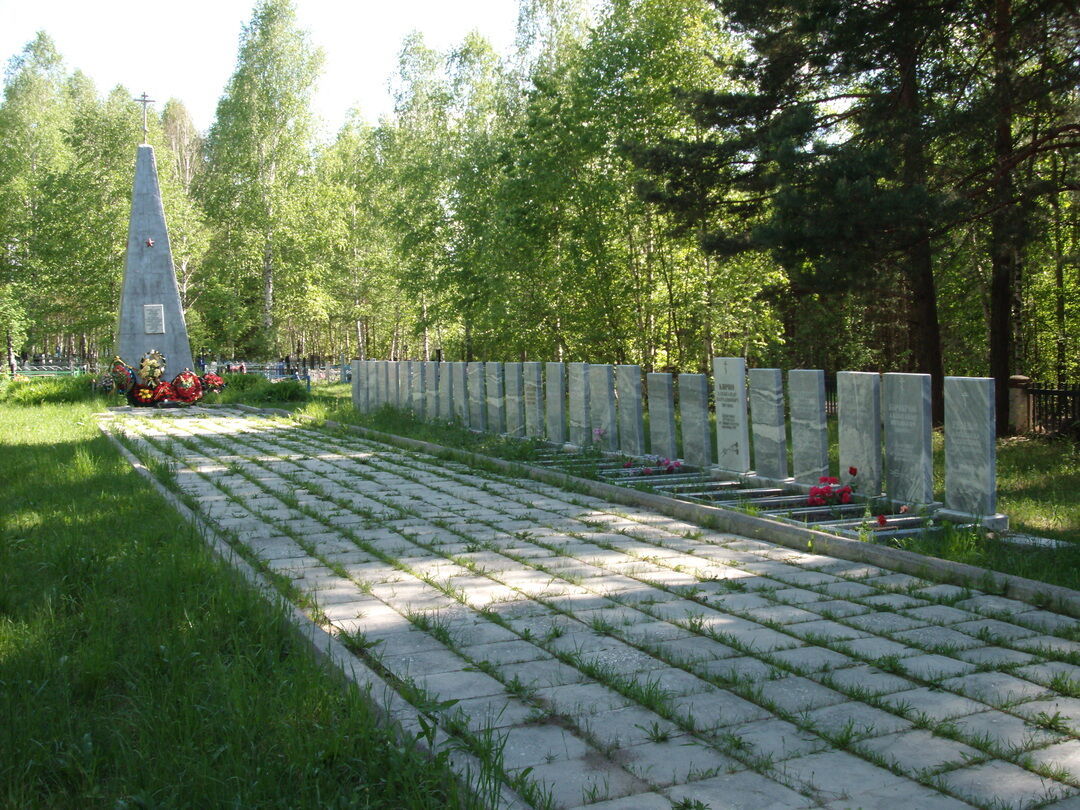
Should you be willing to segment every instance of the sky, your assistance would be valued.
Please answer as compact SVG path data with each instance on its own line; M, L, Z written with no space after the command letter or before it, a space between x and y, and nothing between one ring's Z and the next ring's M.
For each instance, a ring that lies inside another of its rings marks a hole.
M217 102L235 68L241 29L250 19L256 0L141 0L0 0L0 58L5 66L41 29L50 35L69 70L80 69L91 78L102 96L119 84L138 96L145 92L159 103L151 107L158 113L169 98L178 98L187 107L198 129L205 132L211 124ZM354 107L371 123L393 110L389 86L404 37L414 30L422 33L427 46L443 51L458 44L473 29L486 37L500 54L510 53L514 40L518 0L295 0L299 26L309 32L312 43L324 50L324 67L313 104L327 135L336 132Z

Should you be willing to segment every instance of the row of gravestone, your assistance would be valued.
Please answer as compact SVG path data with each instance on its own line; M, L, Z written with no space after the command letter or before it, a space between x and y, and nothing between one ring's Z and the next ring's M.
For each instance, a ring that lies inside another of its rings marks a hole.
M637 457L646 454L643 377L648 406L649 451L657 456L682 459L686 464L766 482L809 486L829 473L824 371L789 370L786 399L781 369L747 369L743 358L713 358L712 410L706 374L678 374L678 429L676 423L675 375L665 373L642 374L640 366L550 362L354 361L352 395L355 407L365 413L386 405L413 411L419 418L457 421L474 430L545 439L555 444L591 445ZM922 374L838 372L839 478L865 496L875 496L883 491L892 502L936 509L941 515L965 522L972 517L992 528L1004 528L1007 520L996 512L996 470L993 379L948 376L945 380L945 502L934 504L930 377ZM792 470L789 478L788 449L790 431Z

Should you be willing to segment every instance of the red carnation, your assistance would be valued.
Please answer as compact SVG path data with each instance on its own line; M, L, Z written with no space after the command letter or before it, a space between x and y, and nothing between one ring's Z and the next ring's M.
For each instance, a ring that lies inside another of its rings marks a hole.
M858 472L857 468L853 466L851 466L848 471L849 475L853 477L857 476Z
M879 514L877 517L878 526L883 527L887 525L887 520L884 514Z

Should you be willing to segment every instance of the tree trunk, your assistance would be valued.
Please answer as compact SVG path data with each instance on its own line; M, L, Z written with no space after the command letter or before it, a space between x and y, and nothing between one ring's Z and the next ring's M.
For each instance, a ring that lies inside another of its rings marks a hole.
M995 0L991 20L994 60L994 144L995 176L992 190L990 232L991 279L990 324L990 370L996 386L997 431L1000 436L1008 432L1008 383L1013 364L1012 313L1015 281L1021 268L1022 213L1016 200L1012 163L1014 155L1012 74L1014 67L1011 24L1011 0Z
M269 356L270 350L274 346L273 329L274 275L274 264L272 234L268 230L264 237L263 260L263 339L265 343L264 352Z
M7 330L5 338L6 348L6 356L8 368L11 376L13 376L16 372L16 363L13 340L11 331Z
M916 369L932 376L933 421L940 424L943 420L943 370L941 340L928 220L924 210L915 223L912 242L905 256L906 269L913 292L912 344L915 351ZM912 40L901 44L897 55L900 79L898 117L900 125L900 146L902 162L902 180L905 188L913 192L927 187L927 168L918 79L918 43ZM914 33L914 26L909 25L906 30Z

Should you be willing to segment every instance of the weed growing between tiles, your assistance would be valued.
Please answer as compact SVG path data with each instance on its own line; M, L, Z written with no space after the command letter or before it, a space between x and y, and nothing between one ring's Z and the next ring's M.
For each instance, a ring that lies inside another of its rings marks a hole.
M407 466L411 463L418 467L419 469L423 469L423 463L414 461L412 462L406 460L414 457L408 454L395 453L395 460L393 465L391 465L394 472L400 475L402 474L402 465ZM833 739L835 744L851 745L854 740L854 728L850 729L841 729L840 732L833 732ZM469 538L467 534L462 531L461 536L467 549L471 544L477 548L481 548L492 543L491 539L473 538ZM880 589L883 593L922 593L919 588L914 586L919 583L915 583L890 589L886 588ZM957 591L950 592L946 595L942 595L940 602L951 601L953 604L961 601L968 596L957 589ZM301 431L289 430L294 435L301 435L309 437L319 437L321 441L328 441L326 434L314 431ZM373 445L358 441L349 445L355 449L360 448L362 452L371 454ZM866 695L859 692L858 687L849 687L849 695L870 700L874 699L872 695ZM483 485L488 487L489 491L493 488L497 493L501 485L496 478L488 476L489 483ZM799 560L799 555L795 553L782 550L776 551L781 557L795 560ZM459 479L459 483L466 485L476 485L475 481L469 480L477 477L475 473L471 473L467 476ZM650 564L663 563L664 558L660 557L652 557ZM539 492L550 491L550 488L546 488L535 486L532 489ZM818 641L827 645L830 640L826 638L821 639L815 638L811 638L812 641ZM291 440L277 435L277 440L286 444ZM548 549L554 553L562 551L561 547L554 546ZM495 617L502 618L499 614L493 613L489 611L489 618ZM868 579L869 575L861 577L851 577L852 581L860 579ZM335 437L340 444L347 444L342 437ZM518 561L524 564L529 564L528 558L522 558ZM658 586L656 582L651 582L650 585L654 587L658 587L663 590L664 586ZM377 466L381 463L377 460L367 462ZM778 588L778 585L767 586L775 592ZM446 549L443 553L453 555L452 549ZM299 479L295 482L298 487L305 483ZM738 688L740 682L736 681L730 685ZM784 672L783 663L779 665L778 671ZM612 550L618 550L616 546L612 544L608 547ZM458 562L465 563L471 562L466 559L460 559ZM952 650L945 650L940 646L936 648L939 652ZM551 571L550 572L554 578L558 576L557 572ZM764 593L767 588L760 588L758 592ZM669 589L668 592L679 595L676 591ZM927 583L923 583L924 587L933 587ZM832 643L834 648L839 646L835 641ZM783 626L777 624L773 629L780 628ZM745 652L753 652L753 649L746 649ZM408 542L415 542L415 538L411 538ZM649 538L655 543L657 538ZM760 657L765 657L760 653L756 653ZM933 598L925 601L934 602ZM548 643L555 639L547 639ZM394 508L401 509L396 504ZM856 598L855 604L860 604ZM458 598L462 594L456 594ZM723 678L719 682L724 683ZM977 738L972 741L978 742ZM583 506L587 502L582 502ZM598 544L600 548L604 546ZM532 565L536 565L535 560ZM642 582L648 582L646 579ZM819 595L828 595L823 593ZM784 631L781 628L780 633ZM522 538L514 538L519 540ZM690 627L687 629L692 631ZM602 675L604 673L596 673ZM468 567L468 564L463 567ZM669 663L674 663L670 660ZM806 721L809 722L809 717ZM563 581L570 581L565 579ZM840 620L842 623L842 616Z

